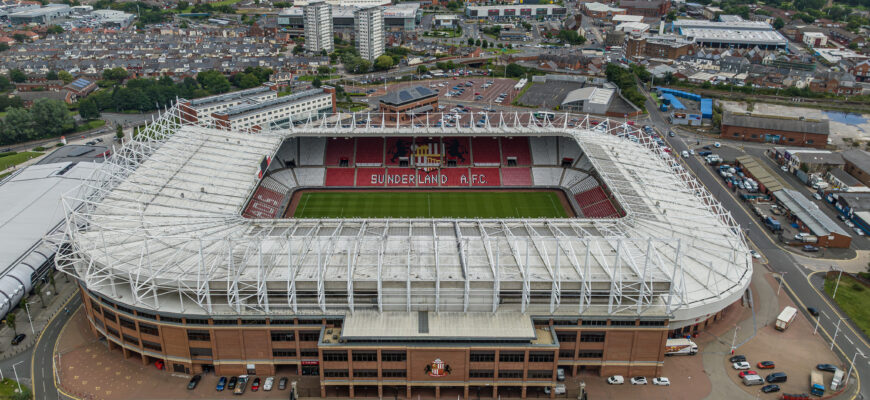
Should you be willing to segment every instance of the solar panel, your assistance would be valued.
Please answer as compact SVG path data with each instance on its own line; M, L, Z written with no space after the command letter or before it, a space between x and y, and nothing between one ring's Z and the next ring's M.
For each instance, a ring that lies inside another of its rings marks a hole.
M409 93L406 91L401 91L400 93L399 91L399 96L400 100L405 101L407 101L413 98L413 96Z

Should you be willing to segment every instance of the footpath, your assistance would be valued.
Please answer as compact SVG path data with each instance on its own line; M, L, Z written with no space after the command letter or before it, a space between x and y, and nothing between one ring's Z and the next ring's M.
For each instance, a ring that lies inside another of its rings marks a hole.
M44 305L38 294L29 295L27 308L31 314L29 319L26 308L18 307L12 312L15 316L15 332L4 323L0 329L0 363L6 360L29 350L35 343L39 333L45 328L51 318L60 312L65 312L63 306L69 298L77 293L77 287L72 280L68 280L62 272L55 272L55 285L57 289L57 294L51 284L46 284L41 287ZM11 341L16 333L22 333L26 335L25 339L17 345L12 346Z

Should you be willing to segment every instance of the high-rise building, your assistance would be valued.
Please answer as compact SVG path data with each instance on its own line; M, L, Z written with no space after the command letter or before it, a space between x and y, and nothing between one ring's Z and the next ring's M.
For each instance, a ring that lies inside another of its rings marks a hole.
M324 50L327 52L332 52L334 48L333 41L333 24L331 6L322 1L310 3L304 7L304 22L305 44L305 50L311 52L320 52Z
M371 62L384 53L384 16L380 6L366 8L355 10L355 41L361 57Z

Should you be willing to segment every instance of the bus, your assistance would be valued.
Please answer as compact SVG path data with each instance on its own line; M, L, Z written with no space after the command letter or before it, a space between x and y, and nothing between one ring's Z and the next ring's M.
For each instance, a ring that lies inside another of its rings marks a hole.
M782 331L786 330L795 318L797 314L797 310L793 307L787 305L782 311L777 318L775 325L775 329Z
M537 119L542 120L552 120L556 118L555 114L556 113L543 111L544 112L536 112L532 115Z

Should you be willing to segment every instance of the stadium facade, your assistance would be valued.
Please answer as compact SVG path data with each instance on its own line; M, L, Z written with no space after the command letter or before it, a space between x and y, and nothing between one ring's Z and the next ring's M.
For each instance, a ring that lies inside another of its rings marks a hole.
M491 114L482 126L450 127L429 115L416 119L414 127L379 123L385 117L335 115L282 129L245 132L224 130L207 116L193 120L179 106L169 110L105 164L94 181L64 200L69 205L65 234L55 237L57 267L78 280L92 331L127 356L164 364L170 373L267 374L319 375L322 396L352 396L363 386L380 394L414 396L525 395L529 389L556 385L556 368L601 374L658 375L662 371L666 338L692 332L719 318L728 306L739 301L748 287L753 267L741 230L724 208L670 156L636 128L613 121L594 122L586 116L562 115L540 119L528 114ZM295 191L331 188L356 189L373 167L387 175L415 168L459 179L484 172L495 178L459 186L547 188L565 193L578 218L405 218L280 218ZM397 136L445 144L456 138L469 146L467 162L446 148L437 167L431 153L416 161L386 154ZM382 140L373 161L368 144L373 137ZM334 142L341 139L353 143L348 157ZM475 145L481 138L494 141L492 146Z

